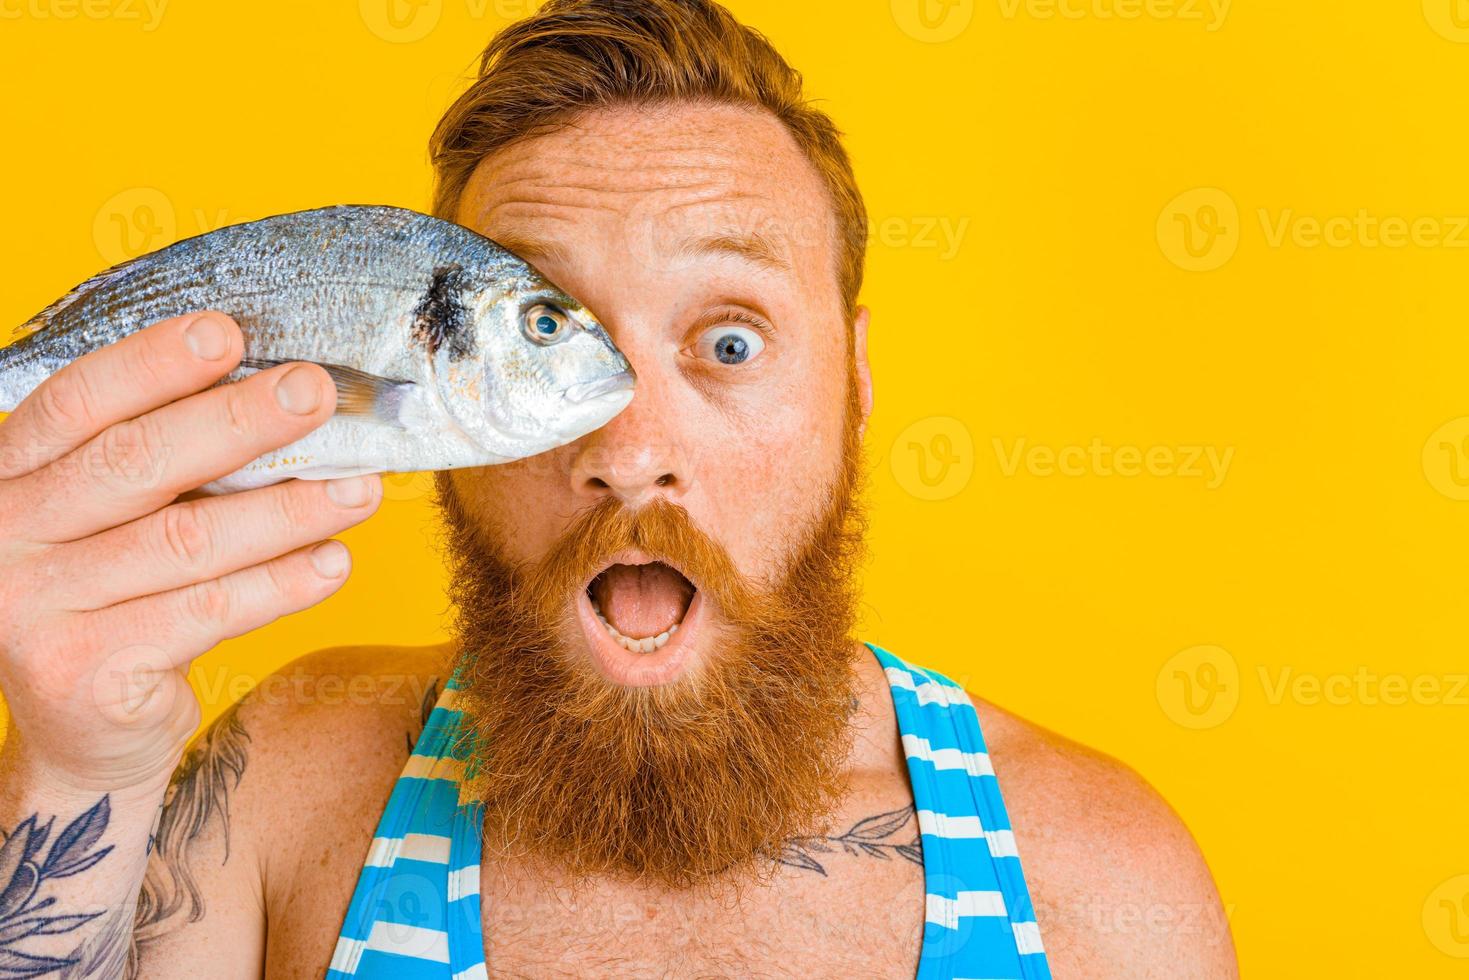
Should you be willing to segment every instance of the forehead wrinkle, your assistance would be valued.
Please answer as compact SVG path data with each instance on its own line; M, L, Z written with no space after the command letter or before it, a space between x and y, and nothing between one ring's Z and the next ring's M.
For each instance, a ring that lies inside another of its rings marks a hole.
M618 148L607 155L575 153L575 159L564 159L558 155L547 161L543 154L499 159L485 164L478 173L482 183L493 188L514 188L520 185L553 186L594 193L643 193L651 191L711 188L737 184L741 176L737 160L728 156L693 150L659 156L676 156L672 161L656 159L648 151Z

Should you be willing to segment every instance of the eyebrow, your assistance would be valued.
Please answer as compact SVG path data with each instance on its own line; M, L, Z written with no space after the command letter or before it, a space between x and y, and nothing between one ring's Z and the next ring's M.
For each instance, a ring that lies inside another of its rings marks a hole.
M513 232L489 236L499 245L520 257L529 260L544 258L563 263L567 257L567 250L555 242Z
M777 272L791 272L791 265L782 252L770 238L759 233L713 235L687 239L678 246L677 253L681 256L708 254L722 254L738 256Z

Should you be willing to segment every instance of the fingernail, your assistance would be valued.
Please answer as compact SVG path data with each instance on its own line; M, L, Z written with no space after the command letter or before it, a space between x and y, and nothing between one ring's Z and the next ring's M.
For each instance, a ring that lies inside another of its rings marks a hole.
M193 322L185 329L185 339L188 346L195 356L205 360L219 360L229 351L229 336L223 324L211 317L202 317Z
M326 492L330 500L338 506L351 508L363 506L370 500L371 495L369 481L361 476L331 480L326 483Z
M303 415L312 413L321 403L321 384L311 369L304 366L290 368L278 381L275 388L276 399L284 410L294 414Z
M325 578L339 578L346 572L349 564L349 555L345 546L336 541L328 541L315 547L309 556L318 574Z

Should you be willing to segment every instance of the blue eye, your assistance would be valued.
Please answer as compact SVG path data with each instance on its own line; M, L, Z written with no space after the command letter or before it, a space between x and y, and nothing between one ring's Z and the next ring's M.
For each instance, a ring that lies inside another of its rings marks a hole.
M538 304L527 309L523 317L523 331L530 340L541 345L547 345L559 342L569 333L571 324L568 315L558 307L546 304Z
M745 363L757 356L764 348L764 340L757 331L749 328L727 324L712 329L704 333L695 345L696 353L727 365L737 365Z

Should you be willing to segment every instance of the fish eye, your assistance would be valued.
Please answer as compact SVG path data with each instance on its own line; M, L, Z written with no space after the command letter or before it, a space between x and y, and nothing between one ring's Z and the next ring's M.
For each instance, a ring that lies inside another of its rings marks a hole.
M570 333L571 320L564 310L550 304L536 304L525 311L523 318L523 330L528 339L538 344L549 345L561 341Z
M725 324L706 331L695 344L695 353L727 365L737 365L745 363L757 356L764 349L765 341L756 330L747 327Z

